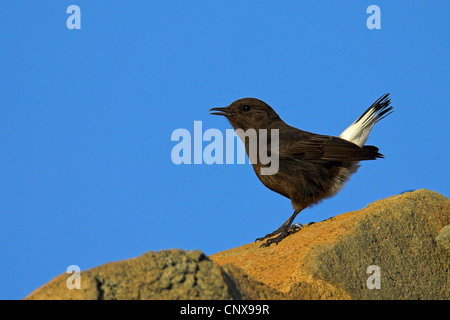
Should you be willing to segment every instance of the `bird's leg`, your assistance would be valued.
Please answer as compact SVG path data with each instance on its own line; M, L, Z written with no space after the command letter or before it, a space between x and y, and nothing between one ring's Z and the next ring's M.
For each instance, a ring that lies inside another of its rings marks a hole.
M261 247L265 247L269 246L273 243L277 244L283 239L289 235L295 232L299 229L299 227L296 223L296 225L291 227L293 221L298 214L301 210L295 210L291 217L276 230L264 236L265 237L258 238L254 241L261 241L267 238L269 238L275 235L279 234L278 236L272 239L268 239L266 242L261 245Z

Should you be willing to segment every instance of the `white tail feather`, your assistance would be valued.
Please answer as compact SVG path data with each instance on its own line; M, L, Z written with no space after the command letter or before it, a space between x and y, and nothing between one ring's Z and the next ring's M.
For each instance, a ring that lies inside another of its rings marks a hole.
M365 126L361 123L359 122L355 122L351 125L341 133L339 137L345 140L352 142L361 147L362 147L367 140L370 132L372 130L374 123L373 123L369 126Z
M390 104L389 94L385 94L372 104L362 115L346 129L341 133L339 137L345 140L352 142L361 147L365 144L372 129L375 123L379 121L391 113L393 109Z

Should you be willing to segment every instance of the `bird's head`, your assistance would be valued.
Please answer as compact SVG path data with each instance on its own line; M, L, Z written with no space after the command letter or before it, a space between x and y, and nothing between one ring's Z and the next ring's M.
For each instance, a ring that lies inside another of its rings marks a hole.
M211 114L216 115L221 115L226 117L235 130L237 129L241 129L245 131L251 128L256 130L261 129L267 129L271 128L273 123L281 120L277 113L267 104L263 101L255 98L243 98L232 102L228 107L218 107L210 109Z

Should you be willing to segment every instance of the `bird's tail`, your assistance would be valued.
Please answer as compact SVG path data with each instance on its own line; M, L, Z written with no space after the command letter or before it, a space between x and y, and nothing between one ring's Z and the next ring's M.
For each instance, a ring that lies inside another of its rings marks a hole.
M354 143L361 147L362 147L367 140L370 133L375 123L376 123L387 116L393 112L393 108L390 104L389 92L382 96L371 105L360 117L345 130L341 134L339 137L346 140Z

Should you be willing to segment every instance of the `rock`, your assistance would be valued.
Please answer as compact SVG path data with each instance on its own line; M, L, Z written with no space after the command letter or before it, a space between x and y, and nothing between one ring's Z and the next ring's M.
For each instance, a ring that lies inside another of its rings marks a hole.
M253 243L212 255L211 259L220 264L230 263L237 266L250 276L286 294L292 299L450 299L449 273L450 257L448 249L448 225L450 221L450 200L438 193L426 190L417 190L377 201L358 211L345 213L322 222L310 225L283 240L279 245L260 249L258 243ZM381 289L369 289L367 283L373 272L367 273L370 266L378 266Z
M68 289L67 281L71 274L62 274L50 282L29 295L26 299L33 300L51 299L56 300L103 300L192 299L212 300L221 299L262 299L276 296L275 290L268 288L254 280L250 279L234 266L227 266L221 267L212 261L200 251L186 251L173 249L156 252L149 252L137 258L106 264L80 273L81 289Z
M250 299L254 300L269 299L450 299L449 277L450 255L450 200L438 193L426 190L417 190L377 201L358 211L345 213L321 222L308 225L276 245L260 249L260 243L252 243L218 253L208 257L200 251L166 250L158 252L148 252L136 258L107 264L81 272L81 289L67 289L67 280L70 274L62 274L29 295L26 299Z
M436 242L444 249L449 253L450 251L450 225L448 225L446 226L440 230L436 238Z

